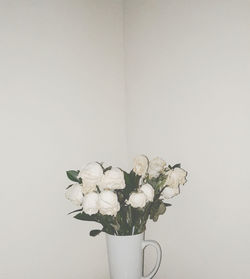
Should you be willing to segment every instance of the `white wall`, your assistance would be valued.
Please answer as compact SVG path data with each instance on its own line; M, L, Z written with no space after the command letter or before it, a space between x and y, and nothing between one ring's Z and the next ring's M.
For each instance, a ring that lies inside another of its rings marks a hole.
M77 168L91 160L107 161L114 165L126 167L127 155L126 146L124 96L122 2L108 0L54 1L23 1L0 1L0 124L1 128L0 161L1 176L0 197L0 279L7 279L67 279L89 278L104 279L103 274L107 274L107 267L104 237L92 238L87 236L93 225L74 220L67 213L75 208L66 201L63 194L64 189L68 184L64 170Z
M171 163L180 162L190 172L188 184L183 187L182 194L172 201L173 205L159 222L148 226L148 238L158 239L162 244L164 253L162 265L156 278L185 279L237 278L246 279L250 278L249 262L250 256L250 221L249 217L250 207L249 199L250 193L249 165L250 119L249 77L250 73L250 2L242 0L220 1L127 0L125 7L126 74L127 78L129 130L129 157L139 153L160 155ZM148 266L154 259L147 259Z
M190 172L188 184L184 187L181 195L173 200L173 206L159 222L148 226L147 237L159 240L163 248L163 263L156 278L187 279L235 278L248 279L250 274L248 265L250 256L249 185L248 165L250 136L249 125L250 23L250 1L200 1L126 0L102 0L0 1L0 156L1 179L0 196L0 279L81 278L108 279L104 237L92 238L86 236L93 225L74 220L65 214L74 208L64 199L62 189L69 183L63 173L67 169L76 168L91 160L103 160L122 167L127 167L127 153L130 159L136 154L160 155L171 163L180 162ZM124 93L123 27L125 29L125 69L127 98ZM148 271L154 262L154 250L148 250L146 264ZM125 25L123 26L123 11L125 15ZM129 129L126 134L126 121Z

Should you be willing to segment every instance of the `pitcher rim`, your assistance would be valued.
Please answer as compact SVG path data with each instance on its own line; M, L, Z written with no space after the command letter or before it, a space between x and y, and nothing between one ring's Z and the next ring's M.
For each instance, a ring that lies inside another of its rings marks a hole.
M133 237L140 236L145 234L145 232L139 233L140 234L126 235L113 235L105 232L106 237L107 236L120 238L118 237L124 237L128 238Z

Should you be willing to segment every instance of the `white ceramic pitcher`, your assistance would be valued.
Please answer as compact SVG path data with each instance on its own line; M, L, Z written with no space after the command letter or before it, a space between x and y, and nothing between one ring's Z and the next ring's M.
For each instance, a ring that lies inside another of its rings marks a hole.
M106 234L107 247L109 263L110 275L110 279L150 279L154 277L158 270L161 262L162 253L161 248L158 242L150 240L144 240L144 233L141 234L128 236L117 236ZM149 245L151 245L156 248L157 254L157 258L155 267L149 275L143 277L143 249Z

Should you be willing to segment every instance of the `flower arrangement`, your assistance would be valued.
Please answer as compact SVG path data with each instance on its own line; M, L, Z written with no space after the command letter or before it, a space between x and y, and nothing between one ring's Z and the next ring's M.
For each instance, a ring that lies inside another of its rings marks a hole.
M81 170L71 170L67 171L67 177L75 183L68 186L65 194L66 198L80 208L69 213L77 213L73 218L86 221L93 221L101 224L103 228L90 231L90 236L95 236L102 232L114 235L132 235L141 233L145 231L148 219L152 219L155 223L158 220L159 216L165 213L167 207L172 205L166 201L180 193L180 186L186 183L187 172L178 164L173 166L167 165L165 161L158 157L150 160L144 155L139 155L134 160L134 166L130 173L118 168L110 166L105 168L103 163L93 162L89 163Z

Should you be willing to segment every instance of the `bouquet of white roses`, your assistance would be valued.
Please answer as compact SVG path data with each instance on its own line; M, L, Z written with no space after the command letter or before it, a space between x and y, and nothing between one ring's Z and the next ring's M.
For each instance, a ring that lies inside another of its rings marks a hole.
M178 164L173 166L167 165L165 161L159 157L149 160L145 155L140 155L134 159L134 168L129 173L119 168L110 166L105 168L103 163L93 162L88 164L81 170L71 170L67 171L67 176L74 184L69 185L66 190L65 196L76 205L82 207L70 213L78 213L73 217L80 220L97 222L103 225L101 229L91 231L90 235L95 236L101 232L105 232L114 235L132 235L141 233L145 231L147 220L151 219L156 222L160 215L164 214L168 206L172 206L166 201L180 193L180 186L186 183L187 172Z

